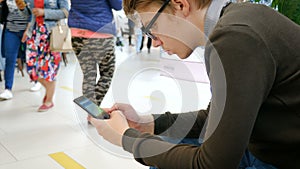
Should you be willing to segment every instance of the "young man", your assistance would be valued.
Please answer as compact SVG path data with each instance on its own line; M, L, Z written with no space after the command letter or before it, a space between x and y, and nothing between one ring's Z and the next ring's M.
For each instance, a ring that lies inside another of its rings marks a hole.
M170 54L176 54L182 59L187 58L197 46L205 44L206 48L205 53L206 64L211 84L212 94L210 106L207 110L176 114L167 113L160 115L139 116L130 105L116 104L106 111L111 112L111 118L107 120L99 120L89 117L90 122L97 128L99 134L112 143L121 146L127 151L133 153L136 160L145 165L174 169L193 168L215 169L222 168L278 168L295 169L299 168L300 146L300 61L300 27L268 6L246 3L226 3L219 7L214 5L222 2L217 0L168 0L164 1L156 0L124 0L123 5L126 15L135 19L137 24L140 19L143 32L153 39L153 46L160 46ZM161 134L177 138L198 138L203 128L205 131L204 141L201 146L177 145L165 142L155 135ZM247 149L254 155L255 161L259 161L258 165L239 166L244 159L243 154L249 156ZM206 40L203 33L212 24L216 24ZM211 18L218 18L218 23L210 22Z

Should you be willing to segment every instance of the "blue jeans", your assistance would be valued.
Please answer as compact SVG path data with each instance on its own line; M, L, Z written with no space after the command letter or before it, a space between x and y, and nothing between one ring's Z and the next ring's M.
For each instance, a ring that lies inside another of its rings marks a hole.
M269 164L263 162L259 160L255 157L247 150L246 150L244 154L240 163L239 169L277 169L277 168ZM184 139L182 140L178 143L178 140L167 138L169 137L161 137L162 139L171 143L179 144L191 144L195 145L200 146L202 142L202 140L196 139ZM155 167L150 167L150 169L158 169ZM225 166L224 168L226 168Z
M14 75L16 61L21 43L21 40L23 36L24 31L16 32L12 32L7 29L5 29L3 42L4 44L4 50L5 64L4 78L5 80L5 89L7 89L11 90L13 85Z
M141 34L136 34L136 52L138 53L142 51L140 49L142 42L143 44L142 39L143 35L141 31Z

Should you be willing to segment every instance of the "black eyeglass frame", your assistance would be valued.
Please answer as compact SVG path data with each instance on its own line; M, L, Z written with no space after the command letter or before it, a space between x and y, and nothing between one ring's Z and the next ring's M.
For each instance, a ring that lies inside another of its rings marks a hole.
M152 34L150 30L153 25L159 16L162 12L167 6L171 0L166 0L164 3L154 16L150 21L148 25L145 27L143 24L141 29L144 34L153 40L157 40L157 37L156 36Z

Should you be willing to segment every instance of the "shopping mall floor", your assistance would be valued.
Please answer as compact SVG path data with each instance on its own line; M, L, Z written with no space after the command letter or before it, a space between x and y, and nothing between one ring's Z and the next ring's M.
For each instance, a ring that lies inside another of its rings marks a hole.
M45 89L35 92L28 91L32 86L26 73L23 78L16 68L13 91L14 96L13 99L0 102L0 169L79 169L83 168L92 169L114 169L118 168L127 169L143 169L148 167L142 165L135 161L132 155L126 152L121 148L113 145L107 142L100 136L96 132L95 128L87 123L86 118L87 114L73 103L73 99L81 95L81 91L82 73L76 58L72 53L67 55L68 62L66 67L62 62L57 81L54 102L55 106L47 112L40 113L36 110L41 104ZM126 46L122 48L116 47L116 58L117 64L113 82L100 107L108 107L112 106L114 102L123 102L132 104L135 109L141 114L158 113L162 113L166 111L177 112L183 112L202 108L206 108L210 95L209 84L185 79L186 77L181 78L165 72L161 65L161 53L159 49L152 48L149 55L145 47L142 53L136 54L135 47L130 47ZM0 82L2 92L4 85L4 81ZM171 68L172 70L172 65L168 65L164 68Z

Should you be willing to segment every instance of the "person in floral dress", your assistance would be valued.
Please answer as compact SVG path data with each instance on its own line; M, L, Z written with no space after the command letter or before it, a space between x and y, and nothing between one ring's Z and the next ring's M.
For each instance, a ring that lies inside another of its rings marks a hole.
M67 18L68 14L69 7L68 0L26 0L26 4L23 0L16 0L17 5L24 15L32 15L31 18L32 18L27 28L27 36L28 34L27 43L26 55L27 59L27 71L32 81L37 81L41 83L45 89L45 94L43 98L43 103L38 109L39 112L47 111L54 106L53 98L55 91L56 79L60 65L61 56L61 52L52 52L50 49L50 39L51 29L62 19Z

